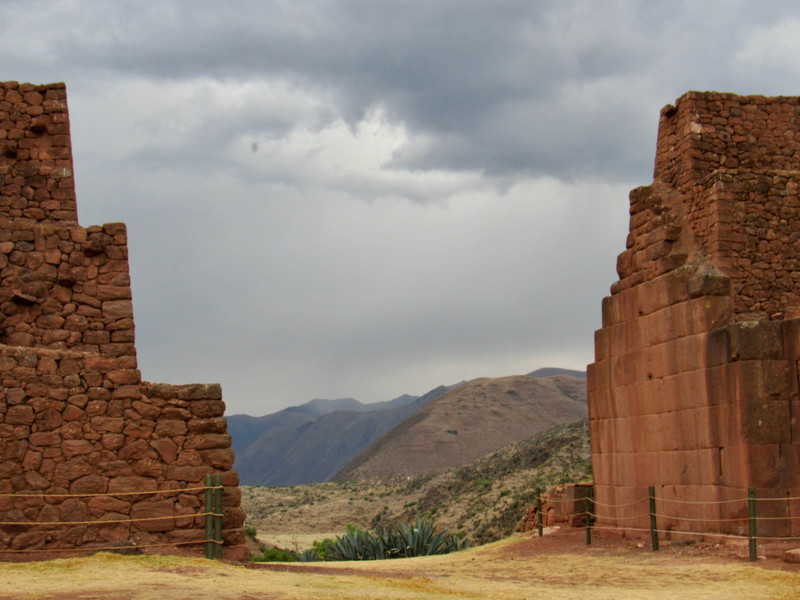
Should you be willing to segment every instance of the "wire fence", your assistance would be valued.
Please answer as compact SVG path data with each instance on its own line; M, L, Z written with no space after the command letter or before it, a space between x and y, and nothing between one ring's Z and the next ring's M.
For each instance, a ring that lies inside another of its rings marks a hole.
M800 523L800 497L773 497L757 498L753 488L748 488L747 497L715 501L695 501L656 497L655 488L650 486L647 495L622 504L609 504L596 501L590 495L580 498L556 498L537 495L536 525L540 536L543 536L544 520L543 508L545 503L552 505L565 504L572 505L572 511L555 513L555 517L566 518L584 517L587 544L591 544L592 531L604 530L620 532L650 533L652 550L659 550L659 535L679 535L747 540L749 544L749 557L752 562L756 559L758 541L799 541L800 536L782 535L758 535L758 522L784 522L789 530L800 530L800 524L794 526L793 521ZM709 516L699 517L687 515L684 511L667 511L667 507L672 504L682 507L721 507L732 504L741 506L742 516L713 518ZM774 516L759 513L759 505L765 506L773 502L797 502L798 509L794 515L790 514ZM662 526L666 522L703 523L697 530L683 530ZM740 523L747 531L747 535L724 532L725 526L732 523ZM648 528L624 522L649 523ZM583 510L577 510L576 505L583 503ZM630 514L632 507L642 507Z
M221 558L223 542L222 532L223 516L223 488L220 475L207 474L204 486L173 489L131 491L127 492L64 494L22 493L0 493L0 498L47 500L55 499L108 497L112 498L149 495L168 495L194 492L199 493L203 492L205 497L205 510L201 512L148 517L132 517L120 519L62 521L28 521L0 520L0 527L24 527L28 528L45 527L49 528L56 527L105 526L119 524L130 524L169 520L182 520L204 518L204 536L198 540L126 545L89 546L81 545L43 548L39 547L12 549L0 549L0 555L73 552L100 551L111 551L173 547L201 544L205 544L205 557L211 559Z

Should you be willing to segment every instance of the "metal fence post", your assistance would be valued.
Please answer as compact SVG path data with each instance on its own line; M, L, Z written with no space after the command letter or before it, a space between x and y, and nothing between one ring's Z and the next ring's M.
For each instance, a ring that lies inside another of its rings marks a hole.
M654 486L649 486L649 502L650 522L651 538L652 550L655 551L659 550L659 545L657 528L655 500L655 491Z
M213 559L215 556L214 544L212 540L214 531L213 522L213 511L212 475L208 473L205 477L205 541L205 553L207 559Z
M585 498L585 507L586 529L586 544L591 545L592 526L591 519L593 510L592 509L592 500L588 494Z
M756 517L755 494L754 488L748 488L748 527L749 549L749 561L757 561L756 532Z
M214 504L214 534L215 558L222 558L222 546L223 540L222 536L223 514L223 491L220 473L215 475Z
M537 488L537 519L538 533L539 537L543 537L543 524L542 503L541 492Z

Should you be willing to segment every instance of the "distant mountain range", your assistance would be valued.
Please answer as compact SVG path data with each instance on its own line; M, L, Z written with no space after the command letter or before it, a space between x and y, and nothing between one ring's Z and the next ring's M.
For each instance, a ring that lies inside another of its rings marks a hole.
M351 398L332 400L313 400L301 406L287 408L275 413L261 417L234 415L228 417L228 428L236 458L234 466L238 471L242 485L298 485L304 483L327 481L343 467L351 458L384 433L416 412L449 388L441 386L420 397L404 395L387 402L363 404Z
M449 386L440 386L420 397L403 395L386 402L363 404L355 399L315 400L265 416L233 415L227 418L241 483L245 485L281 486L362 477L374 478L398 476L407 472L423 473L434 472L442 465L463 464L511 442L523 439L550 427L586 416L585 373L558 369L541 369L529 375L495 379L481 379ZM558 372L543 378L537 372ZM419 450L416 454L410 450L416 444Z

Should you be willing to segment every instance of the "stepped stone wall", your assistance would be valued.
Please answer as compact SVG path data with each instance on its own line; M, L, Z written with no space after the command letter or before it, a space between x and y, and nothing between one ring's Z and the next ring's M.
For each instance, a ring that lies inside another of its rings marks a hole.
M800 338L800 99L689 92L661 111L653 184L630 193L630 232L617 264L619 278L603 302L603 327L595 333L595 361L588 369L588 396L596 498L601 522L626 527L648 527L647 520L632 518L646 511L646 505L627 505L647 494L647 486L655 486L659 512L683 515L658 524L669 530L747 534L746 504L727 501L746 497L748 487L756 488L756 497L774 499L757 503L759 515L771 519L759 522L759 535L799 536L800 528L800 492L800 395L798 391Z
M133 544L167 552L180 545L202 556L203 544L183 544L205 539L204 517L186 516L204 512L203 491L197 491L207 473L220 473L224 484L223 557L238 560L247 558L238 483L219 384L166 385L143 382L137 364L125 225L118 223L83 228L77 219L65 85L37 85L0 82L0 380L0 560L24 551L49 552ZM82 523L67 526L58 522Z

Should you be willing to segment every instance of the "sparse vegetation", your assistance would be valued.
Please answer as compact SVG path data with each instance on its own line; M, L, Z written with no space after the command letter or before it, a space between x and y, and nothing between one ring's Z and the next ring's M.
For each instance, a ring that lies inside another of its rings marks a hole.
M352 481L277 488L249 487L242 498L249 522L258 526L263 538L278 546L299 549L309 545L322 534L332 539L350 523L375 531L389 527L396 523L434 516L442 527L460 534L473 545L503 538L511 534L528 507L535 503L536 493L559 483L591 481L591 470L585 420L559 427L506 447L477 461L438 476L424 475L383 482Z

